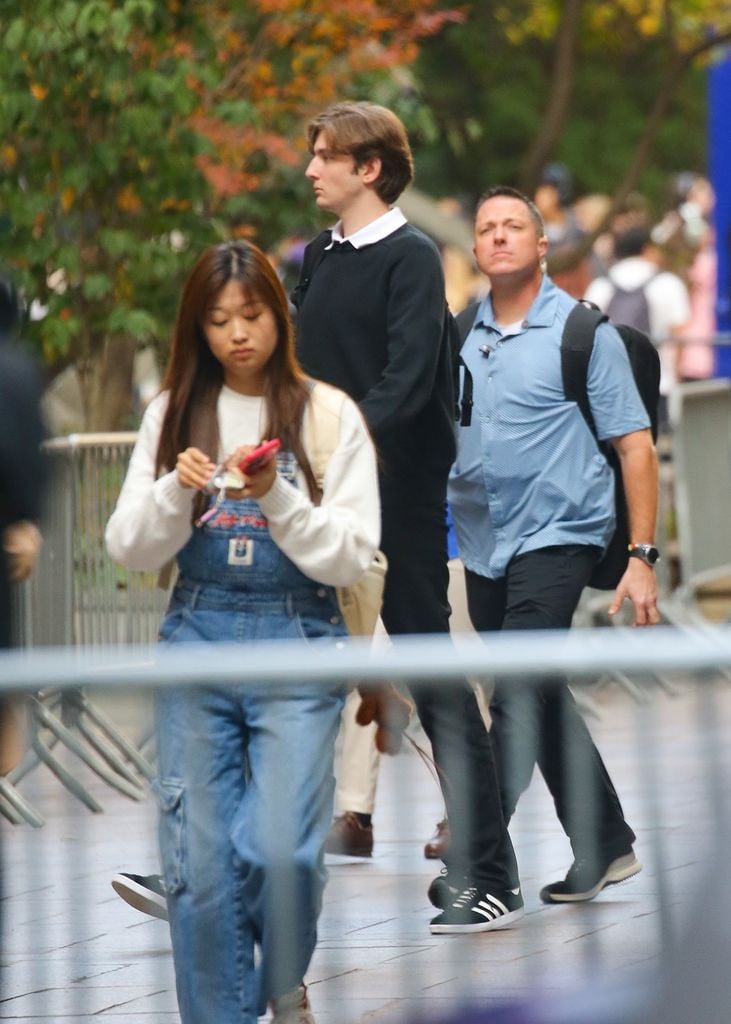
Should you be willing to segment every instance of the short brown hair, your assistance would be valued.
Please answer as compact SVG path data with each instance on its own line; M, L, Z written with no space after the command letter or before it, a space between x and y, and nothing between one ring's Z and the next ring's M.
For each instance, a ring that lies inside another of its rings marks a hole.
M516 199L525 204L536 228L539 238L546 236L545 224L542 216L535 203L526 195L513 187L502 185L497 185L490 188L480 196L475 209L475 217L484 203L489 200L496 197L506 197Z
M413 178L413 160L406 130L402 122L393 112L382 106L368 102L343 102L331 106L312 119L307 128L308 149L313 153L316 140L320 133L324 133L329 147L335 152L350 155L358 166L375 157L381 159L381 172L375 184L375 191L383 201L390 204L395 202Z

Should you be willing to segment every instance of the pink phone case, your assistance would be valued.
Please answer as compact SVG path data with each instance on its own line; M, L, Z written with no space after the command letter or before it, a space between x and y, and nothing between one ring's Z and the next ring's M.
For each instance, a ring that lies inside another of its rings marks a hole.
M278 439L273 439L260 445L247 454L239 464L239 469L245 473L254 473L271 460L282 445Z

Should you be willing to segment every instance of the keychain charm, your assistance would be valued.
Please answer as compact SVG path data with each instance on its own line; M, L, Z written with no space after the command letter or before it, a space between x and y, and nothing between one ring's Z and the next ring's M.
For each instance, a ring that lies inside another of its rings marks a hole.
M245 481L240 471L234 468L227 468L222 465L218 465L205 488L207 494L216 494L215 500L211 505L195 522L195 527L201 527L213 517L219 509L225 498L227 489L240 489L244 487Z
M218 492L214 502L209 507L194 523L195 527L201 527L214 516L221 506L225 498L226 488L222 487Z

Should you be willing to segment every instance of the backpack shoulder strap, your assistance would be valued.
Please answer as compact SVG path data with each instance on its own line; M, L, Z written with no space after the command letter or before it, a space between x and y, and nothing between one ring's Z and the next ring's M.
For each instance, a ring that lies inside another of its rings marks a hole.
M580 301L571 310L565 323L561 341L561 370L565 398L576 403L592 433L596 436L596 430L588 398L587 385L588 367L593 348L596 328L608 318L593 304Z
M303 438L318 489L322 492L325 473L327 465L339 442L341 417L343 405L346 399L345 393L334 387L319 381L313 381L311 388L310 399L306 406L303 423Z
M464 367L463 381L461 397L457 394L458 401L455 412L456 418L462 426L471 426L473 399L473 381L472 376L462 359L460 352L475 322L476 317L480 304L478 300L469 305L453 319L456 326L457 340L455 359L455 392L459 392L459 366Z
M297 310L300 306L304 295L308 288L313 275L315 271L324 257L326 248L332 238L330 230L325 230L313 239L306 248L299 281L290 294L290 300Z

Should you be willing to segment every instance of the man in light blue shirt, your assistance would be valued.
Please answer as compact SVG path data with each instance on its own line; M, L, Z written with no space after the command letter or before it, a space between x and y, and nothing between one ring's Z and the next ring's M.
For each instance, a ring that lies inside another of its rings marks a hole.
M576 403L565 399L561 366L561 339L564 324L576 301L543 274L548 241L536 206L519 192L501 185L486 194L477 207L474 250L478 267L490 278L490 293L479 306L461 355L474 384L471 424L459 428L457 459L450 478L449 499L464 564L470 617L476 630L568 628L580 597L614 530L614 475ZM559 819L571 841L575 860L565 879L541 890L543 902L572 902L591 899L606 886L636 874L642 868L633 851L634 833L625 821L616 792L564 680L551 679L537 688L522 688L497 680L491 707L504 813L509 820L537 762L553 797ZM627 500L632 552L609 611L615 613L626 598L632 602L637 625L657 623L654 534L657 505L657 462L647 413L638 393L622 339L608 323L598 327L587 373L587 393L598 439L610 441L619 458Z

